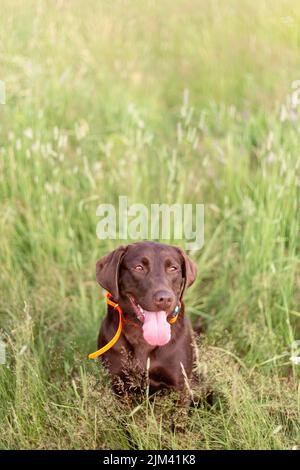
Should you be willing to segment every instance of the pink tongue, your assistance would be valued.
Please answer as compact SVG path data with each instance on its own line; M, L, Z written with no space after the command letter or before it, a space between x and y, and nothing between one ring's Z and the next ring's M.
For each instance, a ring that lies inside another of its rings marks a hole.
M143 332L144 338L150 345L155 346L161 346L166 344L170 341L171 335L170 325L167 321L167 316L165 311L154 312L146 311L144 309L144 315Z

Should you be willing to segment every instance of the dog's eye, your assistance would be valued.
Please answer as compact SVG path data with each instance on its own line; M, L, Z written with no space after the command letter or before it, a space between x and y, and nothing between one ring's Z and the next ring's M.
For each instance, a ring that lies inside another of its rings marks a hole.
M134 270L140 272L142 272L144 269L142 265L138 265L134 267Z
M174 266L170 266L168 269L169 272L174 272L178 271L178 267L173 265Z

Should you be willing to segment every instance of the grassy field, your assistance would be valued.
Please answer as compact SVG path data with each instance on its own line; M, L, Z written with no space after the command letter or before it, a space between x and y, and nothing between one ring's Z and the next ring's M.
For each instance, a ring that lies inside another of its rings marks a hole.
M300 79L300 8L297 0L263 0L256 4L249 0L144 0L112 1L80 0L64 1L2 0L0 30L0 79L6 82L6 104L0 106L0 333L7 346L7 363L0 366L0 448L209 449L300 449L300 366L289 358L298 354L291 345L300 338L300 272L299 268L300 108L295 80ZM159 397L152 403L145 398L140 404L122 404L112 395L108 380L98 363L87 360L87 354L95 349L96 336L105 308L100 289L95 280L95 261L118 244L118 240L101 242L96 236L96 207L103 202L117 203L119 194L128 196L130 203L186 202L205 203L205 245L195 256L199 272L198 279L186 298L187 309L194 321L202 317L205 331L200 343L198 369L205 387L215 391L215 404L210 408L204 400L198 409L185 410L175 407L169 397ZM171 431L170 417L181 426Z

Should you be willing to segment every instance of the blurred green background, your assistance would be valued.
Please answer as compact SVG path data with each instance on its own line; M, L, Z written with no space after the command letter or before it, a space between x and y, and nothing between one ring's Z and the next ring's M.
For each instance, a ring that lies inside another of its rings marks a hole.
M300 339L299 306L299 136L300 122L298 105L300 70L300 9L297 0L263 0L256 4L248 0L116 1L77 0L67 1L2 0L0 30L0 79L6 83L6 104L0 106L0 333L7 346L7 365L0 365L0 448L80 448L199 449L298 448L300 444L299 416L300 405L298 353L294 340ZM166 398L150 403L146 398L137 409L117 402L99 365L87 361L86 354L94 350L100 320L105 310L94 274L96 260L120 242L96 239L96 207L105 201L117 204L119 195L127 195L130 203L205 203L205 246L195 256L199 271L197 282L187 295L187 310L195 322L202 318L204 331L197 365L203 385L214 390L216 398L213 408L204 403L189 413L176 407ZM168 421L171 415L185 430L172 431Z

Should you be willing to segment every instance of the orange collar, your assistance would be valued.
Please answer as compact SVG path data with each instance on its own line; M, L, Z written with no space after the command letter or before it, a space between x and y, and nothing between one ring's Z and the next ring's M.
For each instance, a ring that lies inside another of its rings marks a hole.
M120 306L112 300L112 294L108 293L106 295L106 303L111 306L116 310L118 311L119 315L119 323L117 331L112 339L104 346L98 350L93 353L89 354L88 357L90 359L95 359L106 352L115 345L115 344L118 340L121 334L124 320L124 318L122 310ZM175 316L174 316L169 320L168 320L171 325L175 323L177 320L180 310L176 308L175 312L176 312Z

